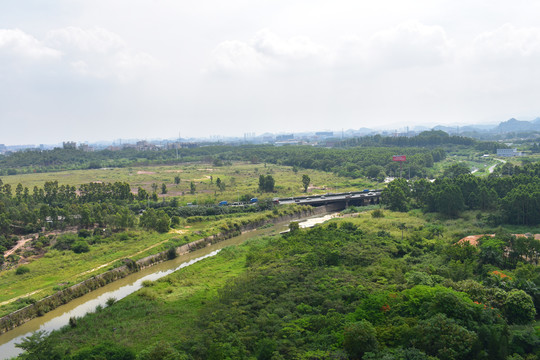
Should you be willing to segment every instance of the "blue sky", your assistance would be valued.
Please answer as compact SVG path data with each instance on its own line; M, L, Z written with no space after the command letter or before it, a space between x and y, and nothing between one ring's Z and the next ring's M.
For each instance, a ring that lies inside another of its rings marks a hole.
M0 144L56 143L64 140L84 141L109 140L120 138L163 138L223 135L241 136L245 133L354 129L362 127L400 129L406 126L498 122L512 117L531 119L540 116L540 46L539 3L528 1L353 1L231 1L95 0L18 1L8 0L0 2Z

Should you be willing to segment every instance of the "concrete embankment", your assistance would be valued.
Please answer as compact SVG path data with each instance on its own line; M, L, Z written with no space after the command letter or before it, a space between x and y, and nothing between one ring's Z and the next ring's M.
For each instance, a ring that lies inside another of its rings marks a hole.
M165 251L134 261L130 259L125 259L123 266L110 270L67 288L5 316L0 319L0 334L8 331L34 318L42 315L54 309L90 292L129 275L156 264L170 259L175 256L184 254L239 235L243 232L253 230L270 223L282 223L311 216L322 214L332 210L325 207L319 207L304 211L301 211L291 214L262 219L243 224L233 222L231 227L218 234L201 239L181 246L175 249L175 254Z

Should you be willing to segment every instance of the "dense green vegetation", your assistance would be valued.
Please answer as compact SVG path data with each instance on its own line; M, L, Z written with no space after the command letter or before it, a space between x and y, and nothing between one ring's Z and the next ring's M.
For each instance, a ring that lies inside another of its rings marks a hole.
M18 153L0 158L0 174L11 174L0 179L0 251L13 247L21 234L38 233L27 249L0 260L5 266L0 278L4 314L36 300L27 294L38 293L37 298L89 277L89 270L115 268L123 258L135 259L220 232L238 232L242 225L295 210L273 207L271 198L310 192L319 193L366 189L388 176L400 176L400 164L392 161L392 155L407 155L406 173L412 180L396 179L383 192L384 207L304 231L292 222L289 234L252 240L242 246L227 248L219 254L153 283L147 282L142 290L80 319L71 319L69 326L46 337L37 333L23 342L24 359L328 359L469 359L534 360L540 356L538 316L540 312L540 242L532 236L540 222L540 165L531 161L508 161L489 174L487 168L497 162L480 155L504 146L430 130L412 138L375 136L337 142L335 148L303 146L211 146L189 149L142 152L131 149L86 153L72 149ZM217 202L247 202L257 196L256 205L217 206ZM470 234L490 234L471 242L458 240ZM44 235L42 229L72 232ZM68 169L87 169L59 173L41 173ZM31 260L28 264L19 263L19 255ZM473 167L479 168L479 177L470 173ZM359 209L350 208L343 212L350 215ZM424 177L438 175L433 183Z
M101 309L45 339L31 339L23 345L27 349L37 348L61 358L79 358L90 351L102 352L101 342L112 339L119 349L141 359L413 359L535 359L540 349L538 329L533 326L539 302L540 270L522 257L510 261L511 255L503 253L499 259L512 265L500 266L489 253L496 242L513 248L512 236L502 233L481 242L478 248L467 243L455 244L421 219L385 211L374 216L367 214L345 221L340 221L306 231L296 229L287 235L251 241L242 246L227 249L216 257L150 284L140 292L105 309ZM402 237L401 223L408 224L406 234ZM36 353L31 351L25 358L33 359ZM224 279L215 278L216 272L221 272Z
M524 225L536 225L540 223L540 163L534 163L521 166L513 166L505 164L499 172L485 178L480 178L470 174L458 164L448 168L443 177L434 182L430 182L424 179L418 179L410 183L402 179L394 180L383 193L383 201L393 210L405 211L410 208L422 208L430 212L438 212L451 216L456 216L464 209L489 211L489 223L495 226L502 223ZM511 174L506 170L511 168Z
M321 170L355 178L363 176L378 177L388 174L396 175L399 165L393 162L390 156L399 154L408 156L408 163L411 169L411 176L426 176L426 170L445 157L445 151L440 148L403 147L402 143L396 142L391 148L386 144L373 143L371 147L331 148L304 146L293 146L277 147L265 145L221 146L209 146L191 149L180 149L177 157L176 150L146 151L138 151L131 149L112 151L107 150L88 152L72 149L56 149L48 151L32 151L18 152L5 156L0 156L0 175L13 175L20 173L46 172L70 169L94 169L102 167L122 167L155 164L173 164L200 161L210 163L217 167L229 164L233 161L249 161L253 163L269 163ZM368 171L368 166L378 166L377 171L372 168ZM423 146L422 140L417 144ZM433 145L442 143L435 141Z

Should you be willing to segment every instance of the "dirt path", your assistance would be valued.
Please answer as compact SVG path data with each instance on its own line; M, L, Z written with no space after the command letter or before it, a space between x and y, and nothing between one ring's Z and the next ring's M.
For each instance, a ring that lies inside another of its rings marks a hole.
M3 302L0 302L0 306L6 305L17 300L21 298L27 297L35 294L43 290L41 289L25 294L21 295L11 299L7 300Z
M20 239L14 247L4 253L4 257L6 258L12 254L17 250L22 247L29 241L33 240L32 236L31 238L26 238Z
M110 265L119 260L126 258L130 258L137 255L156 247L168 241L169 239L162 241L151 246L147 248L130 255L119 258L116 259L104 264L90 270L80 273L74 276L77 277L83 275L85 275Z
M123 259L127 257L132 257L154 248L168 241L170 239L166 239L149 247L130 255L126 256L116 259L104 264L87 271L78 274L74 276L75 278L84 275L91 273L102 268L110 265L119 260ZM0 306L6 305L19 299L30 296L42 291L44 289L39 289L32 292L27 293L5 301L0 303ZM183 233L179 231L176 231L176 233ZM31 238L24 241L33 240ZM14 247L12 250L16 250ZM22 240L18 241L21 242Z
M33 238L37 238L39 236L38 232L33 234L28 234L26 238L20 239L14 247L8 250L3 254L5 258L12 254L17 250L22 247L29 241L33 240ZM43 236L54 235L58 235L66 233L76 233L76 230L68 230L64 231L54 230L56 231L51 231L43 234Z

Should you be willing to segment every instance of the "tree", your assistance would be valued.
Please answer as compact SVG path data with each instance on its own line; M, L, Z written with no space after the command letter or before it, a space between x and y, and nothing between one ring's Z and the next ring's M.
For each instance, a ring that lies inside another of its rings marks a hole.
M223 192L224 191L226 187L224 182L219 178L217 178L216 183L216 185L221 192Z
M274 190L275 181L273 177L270 175L265 176L260 174L259 179L259 190L263 192L273 192Z
M152 183L151 187L152 187L153 192L156 193L158 188L158 185L156 183Z
M25 338L19 343L15 345L15 346L24 350L25 352L18 357L25 360L57 359L60 359L64 358L65 352L60 350L54 342L47 335L45 331L37 331Z
M377 350L378 344L374 327L369 321L365 321L356 322L345 327L343 341L343 345L346 351L352 359L361 359L366 352L372 352Z
M137 195L137 199L140 201L144 201L148 199L149 197L149 196L148 192L144 189L140 187L138 189Z
M381 172L384 172L384 167L383 167L379 165L373 165L375 164L371 165L370 165L365 169L365 173L367 177L372 178L377 178Z
M529 323L535 319L536 311L533 300L532 301L532 297L522 290L514 289L508 293L507 297L504 304L504 312L508 320L512 324L525 324Z
M432 317L419 322L415 329L412 340L412 345L430 355L435 356L442 360L447 360L470 359L477 358L470 353L474 351L474 346L478 339L476 334L457 324L455 320L446 317L444 314L438 313Z
M190 192L192 195L195 194L196 190L196 186L192 180L190 183Z
M452 165L444 170L443 175L443 177L452 179L464 174L470 174L470 170L468 166L465 164L460 162Z
M304 192L307 192L307 189L310 183L310 177L307 175L305 173L302 177L302 183L304 188Z
M396 179L389 184L386 189L383 190L382 195L382 200L383 204L387 205L391 210L396 211L407 211L409 198L410 194L410 190L407 181L404 179Z
M140 219L140 225L144 228L148 230L154 230L163 233L169 231L170 227L170 217L162 210L157 211L151 208L146 210L143 214Z
M180 175L179 177L178 175L174 177L174 183L177 185L179 185L181 180Z
M162 183L161 190L161 194L166 194L167 192L167 188L165 183Z

